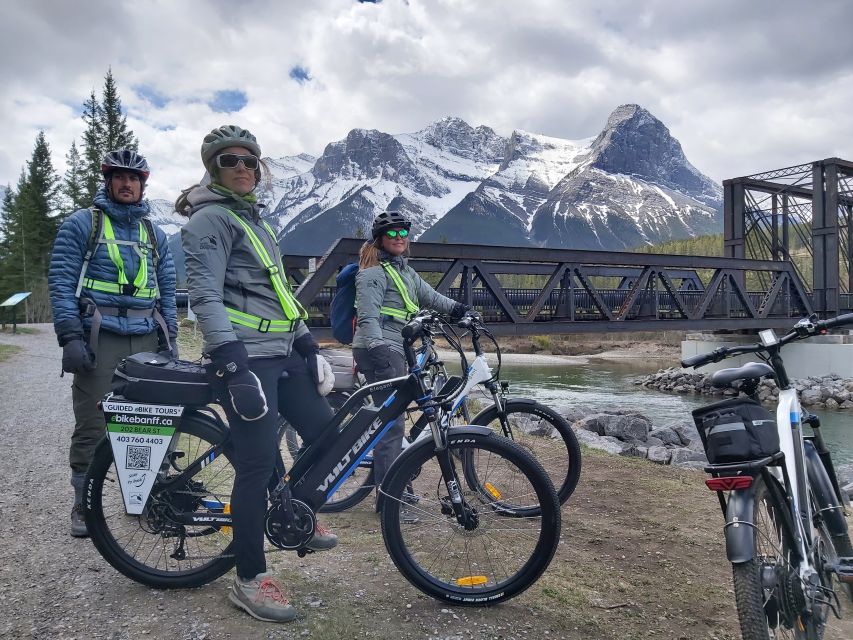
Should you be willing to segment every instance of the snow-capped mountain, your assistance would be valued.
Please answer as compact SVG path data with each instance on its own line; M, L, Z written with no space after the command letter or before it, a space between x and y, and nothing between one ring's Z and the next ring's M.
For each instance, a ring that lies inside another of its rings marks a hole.
M272 178L257 194L267 206L265 216L279 231L284 253L319 256L340 236L366 237L375 214L391 206L403 210L412 218L415 239L467 243L624 250L650 243L721 231L722 188L689 164L679 143L663 123L639 105L623 105L614 110L600 134L580 140L565 140L517 130L505 138L486 126L473 127L459 118L446 117L417 132L393 135L375 130L354 129L343 139L329 144L318 158L306 154L266 160ZM175 233L185 219L171 212L171 202L153 201L154 219L169 233Z
M420 238L436 241L485 233L482 243L589 249L627 250L644 244L720 231L722 190L718 185L695 169L686 159L679 143L659 120L638 105L622 105L611 114L603 131L594 138L573 142L516 132L511 137L506 159L498 173L467 197Z

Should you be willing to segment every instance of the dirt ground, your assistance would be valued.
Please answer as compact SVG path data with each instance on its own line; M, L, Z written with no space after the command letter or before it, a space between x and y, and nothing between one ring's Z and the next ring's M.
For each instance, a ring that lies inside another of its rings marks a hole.
M719 509L715 496L703 486L704 474L585 450L582 478L577 490L563 510L561 545L549 569L533 587L512 601L490 608L452 608L422 595L401 576L388 558L370 501L347 513L321 517L341 538L338 548L301 559L285 552L269 553L270 566L285 582L300 618L284 626L258 622L232 607L226 596L232 573L200 589L168 592L149 589L120 576L99 556L89 541L71 539L67 533L71 491L68 484L67 447L72 427L69 377L58 378L60 353L47 326L34 334L0 335L0 342L21 348L0 366L0 434L7 453L0 475L0 638L32 638L42 640L159 638L188 640L318 638L403 638L436 640L558 638L583 639L738 639L730 570L725 558ZM826 638L853 638L853 621L848 620Z

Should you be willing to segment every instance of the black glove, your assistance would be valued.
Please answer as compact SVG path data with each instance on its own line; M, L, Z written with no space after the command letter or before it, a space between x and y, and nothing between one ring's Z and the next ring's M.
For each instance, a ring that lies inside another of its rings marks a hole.
M369 347L368 354L374 369L374 374L378 380L384 380L395 376L392 363L392 356L390 347L386 344L380 343L376 345Z
M254 373L248 368L248 355L244 345L241 341L234 341L221 345L210 354L216 376L224 380L233 409L244 421L255 421L266 415L268 411L266 400L260 381Z
M78 338L67 341L63 346L62 370L69 373L76 374L91 371L96 368L95 357L88 345L81 339Z
M468 312L472 311L472 307L460 302L456 302L450 312L449 315L450 320L455 322L461 319Z

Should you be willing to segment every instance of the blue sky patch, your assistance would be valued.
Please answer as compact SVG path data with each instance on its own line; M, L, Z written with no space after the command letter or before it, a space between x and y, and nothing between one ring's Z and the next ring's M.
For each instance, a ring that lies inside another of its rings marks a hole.
M246 94L239 90L222 90L214 93L213 98L207 103L213 111L223 113L230 113L237 112L246 106L248 102Z
M170 102L169 98L152 87L147 85L137 85L133 87L133 89L137 96L158 109L162 108Z
M294 80L301 84L309 81L312 79L307 69L303 67L297 65L292 68L289 73L289 77Z

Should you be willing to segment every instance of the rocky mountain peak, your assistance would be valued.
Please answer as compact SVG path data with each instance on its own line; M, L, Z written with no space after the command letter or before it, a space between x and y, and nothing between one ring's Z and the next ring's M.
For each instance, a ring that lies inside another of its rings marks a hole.
M495 162L501 162L506 144L506 139L499 135L492 129L486 126L473 127L461 118L449 116L438 120L416 134L427 143L440 149L446 150L462 157Z
M647 110L636 104L625 104L618 107L611 113L604 129L593 142L592 148L593 166L609 173L631 175L659 184L690 195L707 204L718 204L721 194L719 187L689 163L678 140L673 137L667 127Z
M401 144L393 136L376 130L352 129L344 140L331 143L326 146L322 155L317 160L312 171L318 181L353 178L364 179L388 177L414 172L414 168Z

